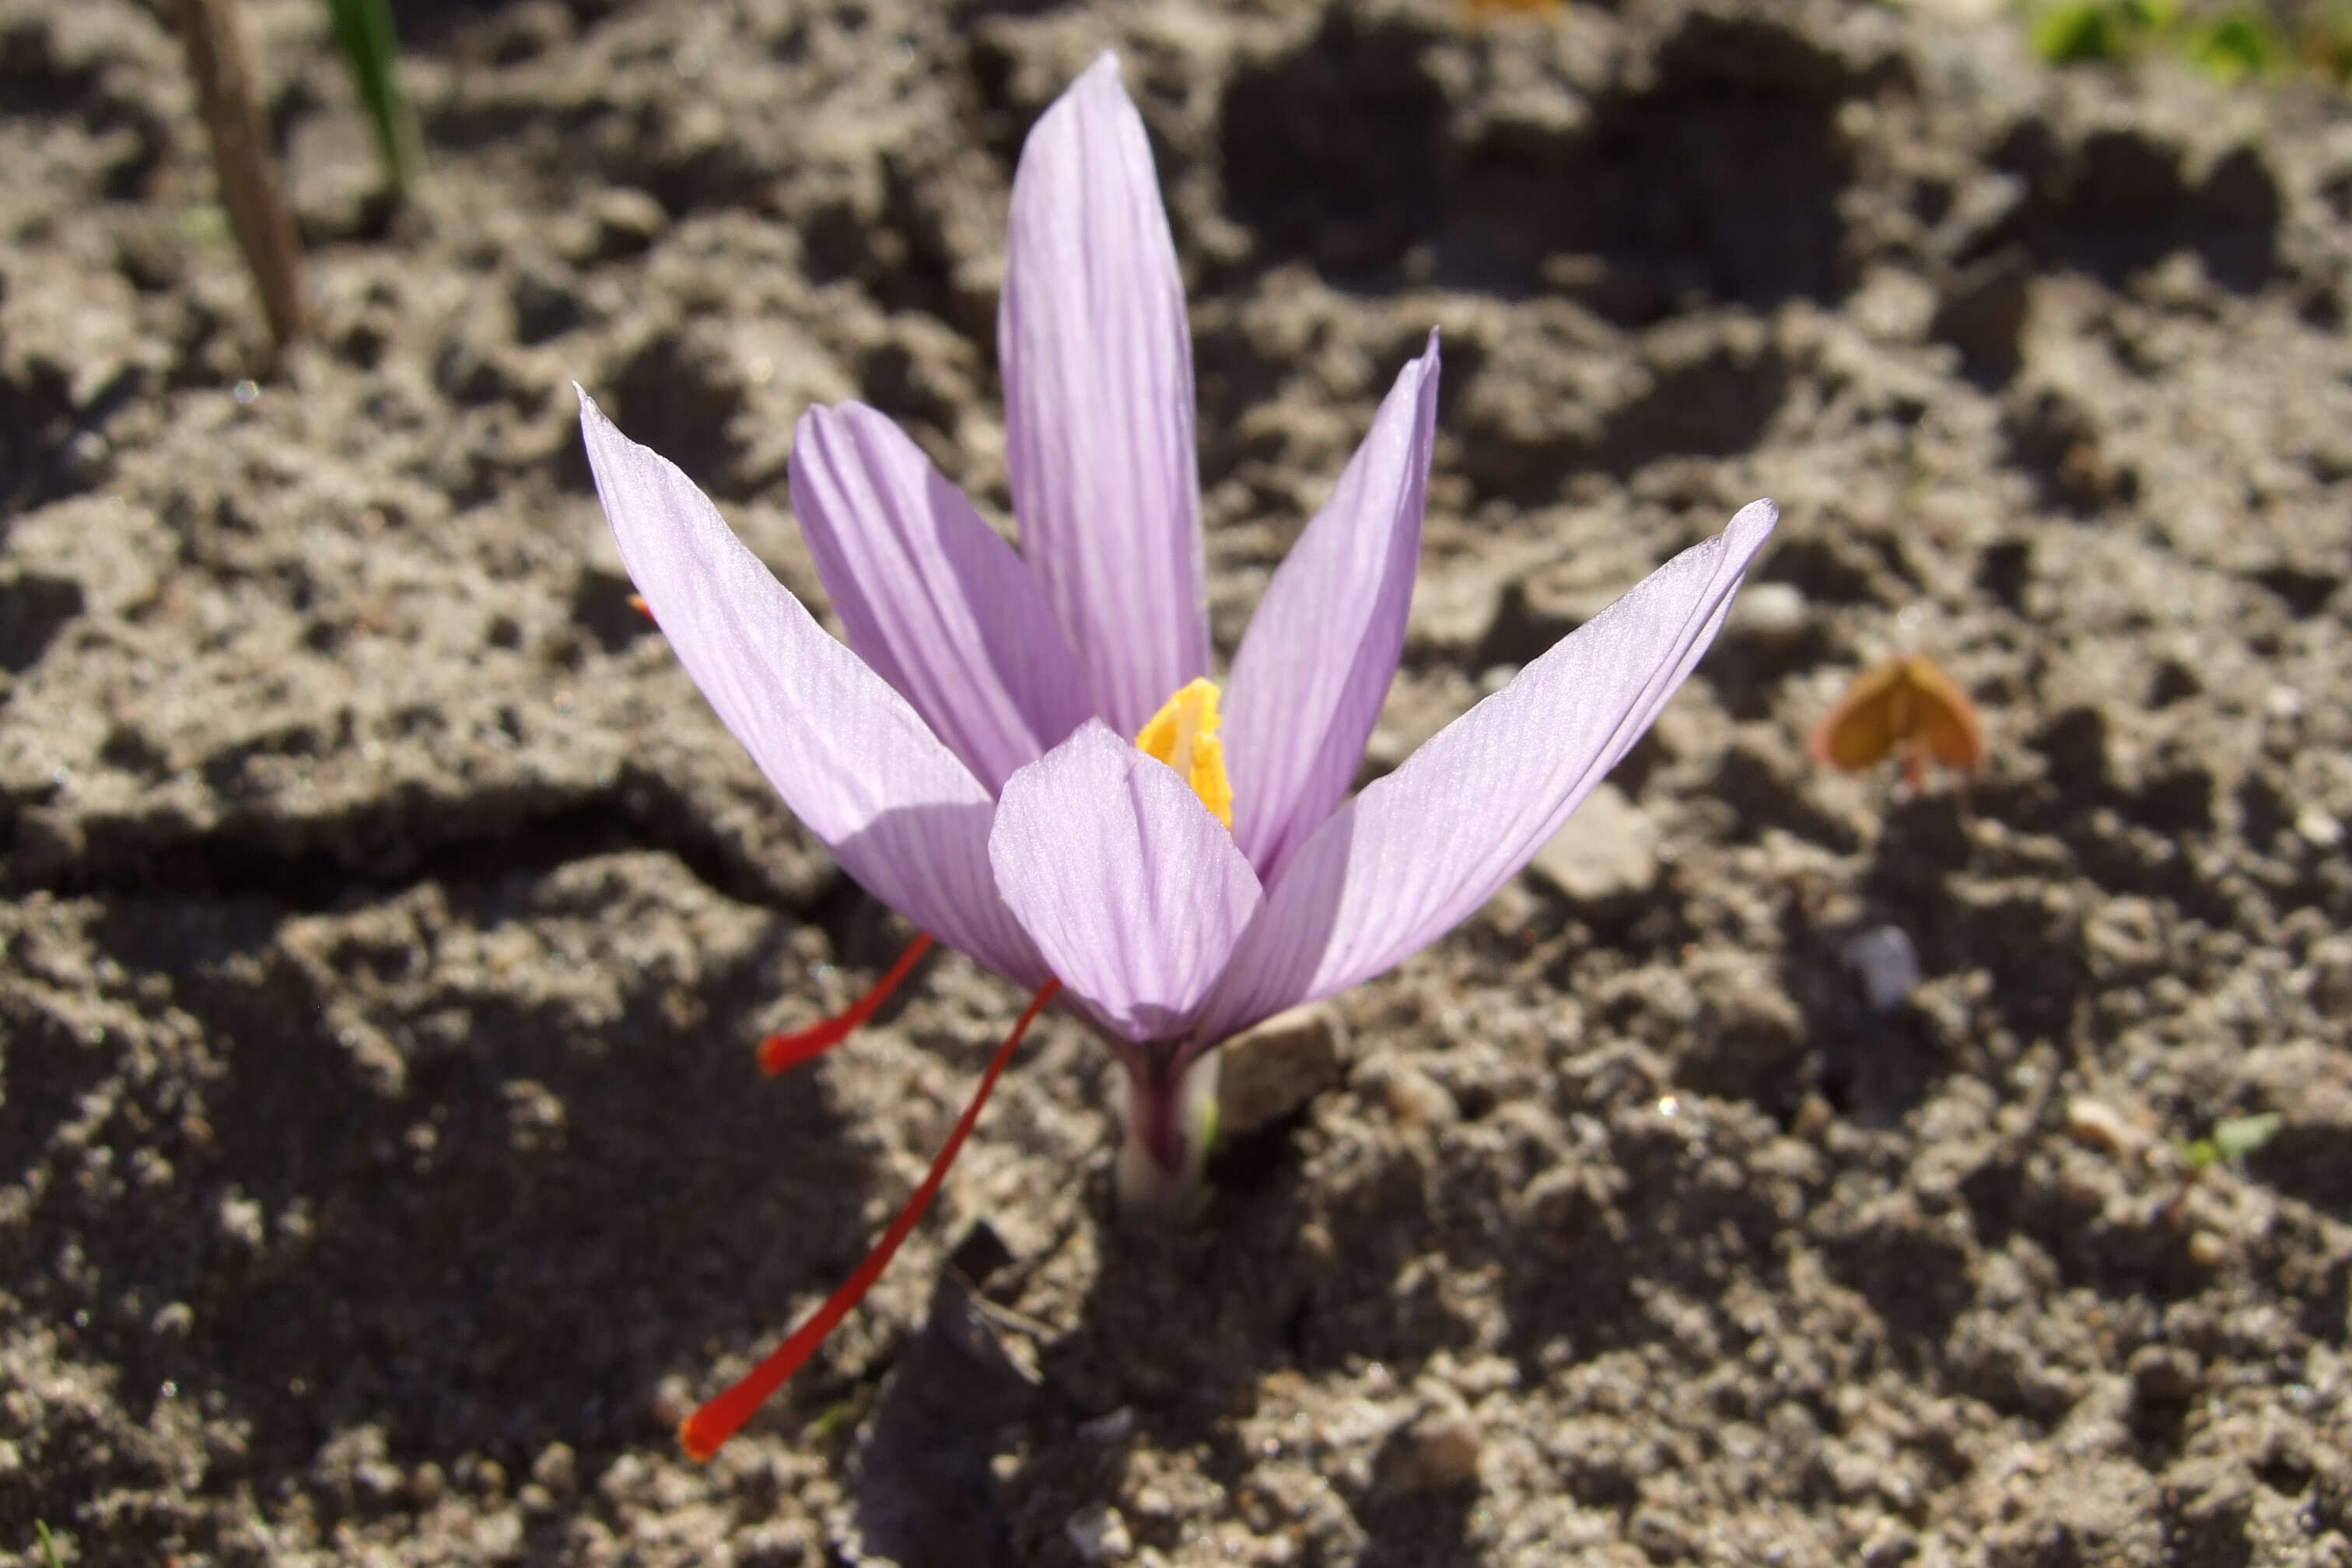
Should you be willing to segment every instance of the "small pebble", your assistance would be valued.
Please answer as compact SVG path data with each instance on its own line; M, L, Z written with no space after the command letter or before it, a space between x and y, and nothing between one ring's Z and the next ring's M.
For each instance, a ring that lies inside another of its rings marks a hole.
M1086 1443L1107 1446L1124 1442L1135 1430L1137 1419L1133 1407L1123 1405L1111 1412L1081 1424L1076 1430L1077 1436Z
M2120 1112L2101 1101L2084 1096L2072 1097L2066 1107L2065 1131L2079 1142L2121 1159L2137 1152L2143 1142L2142 1135Z
M1869 1010L1885 1015L1902 1007L1923 978L1916 947L1905 931L1890 924L1870 928L1849 939L1840 950L1841 960L1856 979Z
M2188 1251L2191 1260L2200 1268L2210 1269L2219 1268L2228 1261L2230 1251L2228 1245L2221 1237L2210 1231L2200 1230L2191 1234L2188 1243Z
M568 1445L560 1441L551 1444L539 1454L531 1466L531 1479L556 1496L569 1495L577 1487L577 1464L575 1451Z
M2304 808L2295 817L2294 826L2297 835L2315 848L2332 849L2340 845L2345 836L2342 825L2333 815L2315 806Z
M1792 1136L1801 1139L1816 1140L1828 1131L1836 1121L1836 1112L1826 1098L1816 1092L1809 1092L1800 1102L1790 1121L1790 1131Z
M1476 1479L1482 1447L1481 1436L1475 1423L1466 1412L1442 1410L1423 1415L1391 1437L1382 1450L1378 1464L1376 1488L1387 1495L1399 1496L1457 1486Z
M1066 1523L1066 1534L1080 1556L1088 1563L1125 1561L1133 1552L1133 1538L1119 1510L1107 1505L1092 1505L1071 1516Z
M1399 1124L1407 1127L1446 1127L1459 1121L1459 1106L1447 1088L1419 1068L1397 1063L1385 1071L1383 1087L1390 1111Z
M1806 631L1810 619L1810 607L1804 593L1792 584L1766 582L1749 584L1736 599L1726 629L1728 635L1773 645L1793 641Z
M666 1428L674 1428L692 1413L696 1405L684 1376L673 1374L660 1380L654 1390L650 1402L650 1413L654 1420Z

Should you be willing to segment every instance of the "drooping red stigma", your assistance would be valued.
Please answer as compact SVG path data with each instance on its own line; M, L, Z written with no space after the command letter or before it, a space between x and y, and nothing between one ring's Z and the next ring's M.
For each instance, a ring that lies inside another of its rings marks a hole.
M910 942L892 966L865 994L843 1012L803 1029L771 1035L760 1044L758 1060L762 1072L773 1077L815 1058L845 1040L868 1019L911 973L934 942L928 933L920 933Z
M748 1375L690 1415L678 1428L680 1445L691 1459L706 1462L809 1358L868 1291L931 1203L1028 1027L1060 988L1059 981L1049 981L1033 997L985 1070L971 1099L945 1142L921 1184L848 1279L804 1322ZM928 938L908 951L916 958ZM910 958L901 958L900 967L910 967Z

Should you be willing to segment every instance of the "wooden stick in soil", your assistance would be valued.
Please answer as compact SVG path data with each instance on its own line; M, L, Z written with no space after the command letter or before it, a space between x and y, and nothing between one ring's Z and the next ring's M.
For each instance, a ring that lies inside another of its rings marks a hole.
M236 14L236 0L171 0L212 142L222 199L259 293L272 338L273 354L280 354L301 331L299 241L268 153L267 133Z

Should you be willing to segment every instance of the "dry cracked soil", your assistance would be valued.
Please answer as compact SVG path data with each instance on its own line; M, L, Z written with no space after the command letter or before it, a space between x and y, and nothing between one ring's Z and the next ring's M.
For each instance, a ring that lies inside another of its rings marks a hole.
M2013 1568L2352 1563L2352 868L2351 110L2312 89L2232 92L2164 68L2053 75L2001 24L1836 0L1633 0L1480 20L1453 0L516 0L400 6L431 172L411 205L387 203L320 6L254 0L246 19L307 252L312 337L270 374L164 8L142 0L0 5L0 1560L32 1565L40 1520L68 1564L1853 1564ZM868 399L1006 519L993 323L1010 170L1026 126L1109 43L1148 120L1192 300L1215 640L1229 658L1258 591L1430 326L1447 356L1426 545L1405 663L1366 766L1377 773L1667 554L1769 493L1787 519L1729 631L1582 824L1449 941L1232 1058L1236 1119L1197 1224L1148 1231L1115 1214L1108 1054L1072 1021L1048 1019L885 1285L785 1396L707 1468L678 1456L668 1427L837 1281L913 1184L1019 1000L956 957L821 1065L764 1082L751 1044L853 996L906 938L793 824L635 611L585 476L570 381L691 472L789 585L820 602L781 482L793 419L811 400ZM1937 658L1982 706L1990 757L1975 777L1827 774L1804 737L1858 669L1900 650ZM2220 1120L2273 1111L2274 1138L2193 1178L2183 1148Z

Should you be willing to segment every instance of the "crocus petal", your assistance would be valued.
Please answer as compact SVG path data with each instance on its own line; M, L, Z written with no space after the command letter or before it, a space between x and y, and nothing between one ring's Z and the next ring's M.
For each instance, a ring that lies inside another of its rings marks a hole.
M1224 828L1174 772L1094 721L1061 745L1012 776L1003 790L990 850L999 889L1065 986L1107 1027L1131 1042L1167 1039L1184 1033L1199 1004L1225 967L1236 939L1261 905L1261 886Z
M812 407L799 422L790 465L791 494L811 552L853 649L901 695L992 794L1017 769L1065 738L1092 710L1074 658L1027 566L908 437L874 408L850 403L836 408Z
M582 427L599 493L631 577L688 674L796 816L867 891L921 928L1023 985L1041 984L1049 972L996 892L986 847L993 808L988 793L898 694L825 631L732 532L706 497L673 464L622 435L583 392Z
M1289 1005L1341 991L1392 966L1468 916L1526 863L1645 730L1712 641L1748 566L1773 530L1778 510L1767 500L1743 509L1720 535L1684 552L1527 668L1509 685L1461 717L1331 817L1301 848L1273 889L1199 1019L1200 1037L1212 1041Z
M1424 354L1404 368L1329 499L1276 572L1243 640L1229 681L1226 742L1234 788L1234 837L1263 879L1274 879L1288 858L1346 795L1398 665L1418 559L1439 381L1437 334L1432 333Z
M1175 690L1208 669L1204 575L1194 439L1194 395L1188 321L1180 274L1143 124L1121 85L1116 58L1107 51L1039 120L1026 141L1014 179L999 327L1010 482L1025 553L1088 678L1096 710L1122 733L1133 736Z

